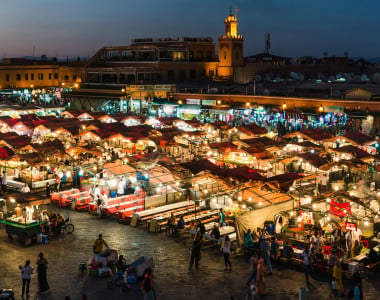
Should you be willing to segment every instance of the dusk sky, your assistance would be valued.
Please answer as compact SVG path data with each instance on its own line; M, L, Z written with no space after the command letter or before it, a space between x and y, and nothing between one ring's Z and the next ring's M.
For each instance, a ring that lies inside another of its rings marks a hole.
M239 31L245 38L245 57L264 51L264 33L271 32L271 53L283 56L297 56L306 55L321 56L325 50L331 55L343 56L344 51L348 51L350 56L380 57L380 19L378 15L380 10L380 0L322 0L318 1L306 0L239 0L233 1L219 0L38 0L2 0L0 14L0 57L31 56L35 45L35 56L45 55L61 57L92 56L100 47L108 45L129 45L131 38L144 37L211 36L217 43L217 36L224 33L223 21L227 14L231 3L233 10L238 7Z

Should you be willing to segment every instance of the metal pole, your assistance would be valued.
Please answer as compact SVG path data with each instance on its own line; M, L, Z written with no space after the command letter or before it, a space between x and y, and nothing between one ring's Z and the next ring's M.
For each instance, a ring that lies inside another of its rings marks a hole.
M194 219L196 222L196 211L197 197L196 190L195 193L195 201L194 199L195 204Z

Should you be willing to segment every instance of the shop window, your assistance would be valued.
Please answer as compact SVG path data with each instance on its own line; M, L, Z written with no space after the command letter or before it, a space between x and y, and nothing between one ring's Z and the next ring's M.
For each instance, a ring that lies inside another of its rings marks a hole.
M34 80L34 73L31 73L31 80Z
M176 61L181 61L185 59L185 56L183 52L178 51L174 51L173 54L173 60Z
M20 81L21 79L21 74L16 74L16 81Z
M30 74L25 74L24 77L25 81L28 81L29 80L29 76L28 75Z
M10 77L9 74L6 74L5 76L5 80L8 81L10 81Z
M169 81L173 81L174 79L174 71L173 70L169 70L168 73L168 79Z
M52 78L52 73L49 73L48 76L49 80L53 79Z
M38 80L43 80L44 78L43 73L38 73Z
M54 79L57 80L58 80L59 76L58 78L58 73L54 73Z

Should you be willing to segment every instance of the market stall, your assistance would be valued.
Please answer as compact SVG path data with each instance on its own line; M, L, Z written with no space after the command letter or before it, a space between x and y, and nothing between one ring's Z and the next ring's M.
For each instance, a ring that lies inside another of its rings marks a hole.
M0 202L5 202L2 208L3 212L3 220L0 222L5 225L5 229L8 236L9 240L13 240L14 236L17 236L18 241L23 245L29 245L32 243L32 239L36 237L41 231L41 225L43 223L40 219L38 207L44 202L36 195L30 194L29 195L19 194L11 194L4 198L0 199Z

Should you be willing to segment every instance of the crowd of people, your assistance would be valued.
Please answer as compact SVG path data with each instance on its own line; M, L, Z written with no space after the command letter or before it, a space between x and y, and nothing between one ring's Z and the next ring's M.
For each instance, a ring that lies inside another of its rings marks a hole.
M345 232L338 227L335 227L327 239L324 231L316 229L309 238L299 259L302 261L305 276L306 284L310 286L310 275L314 272L321 271L330 274L331 282L331 295L335 297L345 297L342 278L344 267L344 261L359 255L365 243L362 239L359 231L349 231ZM297 258L294 249L288 241L283 241L282 248L275 237L269 234L267 230L258 228L256 232L252 232L248 230L244 237L244 246L247 253L252 253L250 264L251 274L246 284L250 287L253 283L259 294L262 295L267 293L264 282L262 279L264 275L262 266L265 266L267 271L266 275L272 275L272 263L277 264L281 257L284 259L285 263L289 265L292 259ZM346 299L363 299L363 295L360 272L357 263L352 271L352 284ZM369 244L369 251L361 262L362 266L380 262L380 255L374 250L374 244ZM326 254L324 246L327 246L329 254L325 255Z
M41 225L41 232L49 236L58 236L61 234L62 228L65 222L64 217L59 213L55 213L54 211L50 210L49 214L46 210L42 210L40 218L43 223Z

